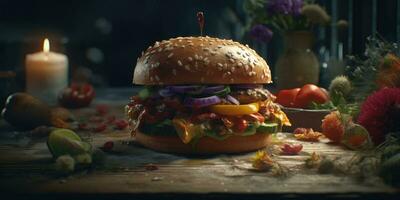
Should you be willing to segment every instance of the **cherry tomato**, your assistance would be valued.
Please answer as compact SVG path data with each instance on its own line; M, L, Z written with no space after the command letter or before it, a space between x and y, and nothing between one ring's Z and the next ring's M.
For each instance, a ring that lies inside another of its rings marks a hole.
M294 104L296 97L298 94L300 90L300 88L293 88L295 89L281 90L278 92L276 102L283 106L288 107L294 107Z
M307 84L303 86L297 95L294 103L295 107L302 108L306 108L313 102L321 104L326 103L329 99L329 97L322 89L315 85L311 84Z
M78 108L85 107L89 105L93 99L95 95L94 88L89 84L74 84L74 83L70 85L70 87L64 89L61 93L59 97L59 101L61 105L70 108Z
M239 118L235 120L234 125L234 130L240 133L245 131L246 130L248 126L248 122L244 119L243 118Z

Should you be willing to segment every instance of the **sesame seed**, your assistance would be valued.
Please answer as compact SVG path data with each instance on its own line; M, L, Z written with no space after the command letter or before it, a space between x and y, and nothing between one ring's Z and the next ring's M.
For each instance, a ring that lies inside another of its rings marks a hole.
M235 67L231 67L231 72L234 72L235 71Z
M186 70L190 71L191 70L189 66L190 65L186 65L184 66Z
M231 71L230 73L228 70L227 75L231 75Z
M237 64L240 68L243 64L239 62L238 64L237 62Z
M182 63L179 59L177 62L179 66L182 66Z
M173 54L172 52L166 57L170 58L174 55Z
M156 51L160 52L164 50L162 48L157 48L159 49Z
M194 60L193 59L192 57L188 57L188 59L190 62Z
M228 60L232 63L236 62L231 58Z
M219 63L216 64L220 67L223 67L223 64Z
M158 82L160 79L157 74L156 76L155 74L155 78Z
M195 53L194 58L195 60L199 60L199 56L196 54Z
M249 66L247 65L245 65L245 70L248 71L249 70Z

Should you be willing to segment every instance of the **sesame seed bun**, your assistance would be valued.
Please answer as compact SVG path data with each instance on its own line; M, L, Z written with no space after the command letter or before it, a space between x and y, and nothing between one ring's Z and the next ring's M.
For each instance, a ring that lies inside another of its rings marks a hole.
M184 144L178 136L153 136L144 134L137 130L135 134L135 140L145 147L158 151L162 152L184 154L209 154L232 153L241 153L253 151L261 149L265 147L271 143L271 134L260 134L260 133L249 136L239 136L235 135L231 136L224 140L218 140L208 137L203 137L197 142L195 147L189 144Z
M271 82L271 76L269 67L265 60L252 49L235 41L208 37L205 37L180 37L158 42L148 48L137 61L134 73L133 83L141 85L168 85L191 84L265 84Z

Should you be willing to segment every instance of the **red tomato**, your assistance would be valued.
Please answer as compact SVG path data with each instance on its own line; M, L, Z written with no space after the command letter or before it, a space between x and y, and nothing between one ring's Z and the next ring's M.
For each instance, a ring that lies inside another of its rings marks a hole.
M296 97L300 90L300 88L293 88L295 89L281 90L278 92L276 102L283 106L288 107L294 107L294 104Z
M240 118L236 120L235 119L234 126L235 131L240 132L238 133L244 132L247 128L248 126L248 122L244 119Z
M297 95L295 100L294 103L295 107L302 108L306 108L313 102L320 104L326 103L329 99L329 97L322 89L315 85L311 84L305 84L301 89Z

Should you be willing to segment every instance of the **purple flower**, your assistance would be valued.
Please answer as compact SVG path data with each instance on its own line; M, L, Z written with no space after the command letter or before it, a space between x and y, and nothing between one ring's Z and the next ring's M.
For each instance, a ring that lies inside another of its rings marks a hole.
M273 35L273 32L267 27L261 24L256 24L258 25L253 26L250 31L250 36L257 41L262 42L269 42L271 39Z
M303 0L292 0L292 12L294 16L299 16L301 13L303 5Z
M270 14L275 14L292 15L296 16L300 15L303 4L303 0L267 0L266 5L267 12Z
M292 13L292 4L293 6L292 0L268 0L266 3L266 8L268 13L271 14L281 14L288 15Z

